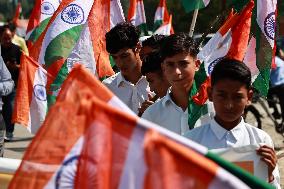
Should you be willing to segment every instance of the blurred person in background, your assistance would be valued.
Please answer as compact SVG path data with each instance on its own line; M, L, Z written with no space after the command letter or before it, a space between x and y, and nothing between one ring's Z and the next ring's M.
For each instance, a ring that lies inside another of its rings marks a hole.
M13 23L9 23L7 27L9 27L9 28L12 33L13 38L12 39L12 43L19 46L23 53L26 53L24 54L29 55L29 53L26 43L25 39L21 37L16 34L16 28L17 28L15 24Z
M282 123L284 119L284 36L276 41L276 53L275 60L276 68L271 69L270 82L270 87L268 95L268 99L273 99L273 95L275 95L279 100L281 111L281 113L279 113L278 109L275 102L272 100L273 101L268 101L270 108L271 106L274 110L273 115L275 118L282 118Z
M11 121L13 112L15 95L16 95L16 89L19 73L20 63L20 59L22 51L21 51L20 47L12 43L13 34L9 28L10 27L4 26L0 34L1 38L1 54L5 64L11 74L13 80L15 84L15 86L10 94L2 97L3 104L2 113L5 122L6 128L6 138L5 136L6 141L10 141L13 139L14 125Z
M2 111L2 107L3 103L2 101L2 97L7 95L12 92L12 91L14 87L14 83L11 77L11 75L6 66L0 54L0 113L1 111L0 116L0 157L3 157L4 150L4 146L5 130L5 124L3 120ZM0 53L1 51L1 45L0 47Z

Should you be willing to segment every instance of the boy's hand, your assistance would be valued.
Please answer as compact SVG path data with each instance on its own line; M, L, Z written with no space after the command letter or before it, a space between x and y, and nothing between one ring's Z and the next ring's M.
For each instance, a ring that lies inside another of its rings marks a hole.
M265 162L267 164L268 168L269 183L270 181L271 183L274 179L274 177L272 173L276 166L277 162L277 157L275 152L273 148L272 148L268 146L264 145L260 147L260 148L256 150L258 155L259 155L263 158L260 159Z

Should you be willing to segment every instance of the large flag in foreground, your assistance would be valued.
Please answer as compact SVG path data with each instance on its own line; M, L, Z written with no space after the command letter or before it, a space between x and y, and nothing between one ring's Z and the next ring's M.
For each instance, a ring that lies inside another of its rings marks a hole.
M43 125L25 153L23 160L10 185L10 189L25 187L26 188L121 188L195 188L271 188L269 184L260 181L246 172L208 152L206 148L147 121L141 119L136 116L116 97L89 72L81 66L73 69L64 83L56 102L51 108ZM234 176L219 165L237 170L238 175Z
M141 31L141 35L144 36L144 35L148 35L148 31L146 22L146 18L144 9L144 5L143 0L130 0L130 4L128 14L128 20L134 25L139 27Z
M215 65L221 58L226 57L234 59L241 61L244 59L248 43L250 31L252 10L254 6L254 2L250 1L240 14L235 14L231 13L226 21L223 25L209 41L203 48L201 52L197 55L199 60L202 62L201 67L199 71L195 77L196 84L193 89L190 95L190 99L189 108L190 112L188 122L192 129L196 121L203 114L205 106L204 104L207 99L207 94L206 89L210 83L209 77ZM197 92L198 88L200 90Z
M19 83L17 89L15 104L13 115L13 123L19 123L27 127L31 133L35 134L43 122L47 111L47 107L46 84L49 77L53 77L48 74L44 68L34 61L29 57L22 53L21 62L21 67L19 77Z
M210 0L182 0L183 7L184 7L187 13L193 11L197 9L201 9L206 7L209 4Z

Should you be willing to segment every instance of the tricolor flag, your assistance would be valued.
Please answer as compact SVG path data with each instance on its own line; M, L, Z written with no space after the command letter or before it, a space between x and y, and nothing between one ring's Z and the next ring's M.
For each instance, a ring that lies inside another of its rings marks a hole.
M182 0L183 8L184 6L185 10L187 13L193 11L197 9L201 9L206 7L209 4L210 0Z
M257 0L256 3L257 4L254 9L255 14L253 14L252 22L254 27L251 34L252 36L250 40L250 46L256 50L254 52L250 50L247 54L245 60L246 64L252 65L256 64L256 68L254 65L252 68L256 74L257 74L253 83L254 88L256 88L261 95L266 96L269 88L270 72L271 67L273 67L275 59L275 47L276 49L275 40L276 26L277 0L273 0L265 1ZM232 0L234 8L240 9L246 1Z
M189 110L190 112L188 122L192 129L195 123L199 117L203 114L205 106L204 104L208 98L206 90L210 83L209 77L215 65L221 58L226 57L238 60L242 62L245 56L249 38L251 22L251 18L252 12L254 6L254 2L250 1L240 14L235 14L231 13L226 21L223 25L202 49L202 51L197 55L198 59L202 62L200 70L197 73L195 77L195 87L192 88L197 90L196 92L192 92L190 96ZM200 90L197 92L198 88Z
M63 85L55 105L51 109L43 125L25 153L21 164L11 182L9 188L41 188L121 188L125 189L136 188L199 188L238 188L273 188L268 184L259 180L241 169L211 153L204 147L136 116L117 98L90 73L80 65L73 69ZM231 167L231 172L235 168L236 177L220 166Z
M155 13L154 20L154 26L153 31L157 30L162 24L169 21L170 17L169 13L168 12L166 4L166 0L160 0L158 7Z
M43 122L47 111L47 101L46 88L47 78L52 76L47 74L46 70L40 66L37 62L33 61L31 58L24 54L22 54L21 61L21 66L19 76L19 80L18 84L16 97L14 110L13 115L13 122L21 124L27 127L31 133L35 134Z
M172 25L172 15L170 15L169 20L163 23L154 33L154 34L169 35L173 34L174 33Z
M146 22L146 18L144 9L144 5L143 0L130 0L130 4L128 14L128 19L134 26L138 26L141 30L141 36L148 35L148 31Z
M48 98L48 102L49 106L54 103L56 97L61 85L65 79L73 65L72 61L73 56L71 53L79 55L79 57L88 58L85 62L91 60L88 64L93 64L91 71L95 72L100 77L112 75L114 73L109 63L108 55L105 49L105 41L104 37L106 32L110 29L110 0L102 0L98 1L88 0L67 0L62 2L57 10L52 17L47 27L35 44L37 48L33 48L31 54L35 60L46 67L47 71L57 77L53 80L49 80L47 84ZM88 44L92 45L87 48L87 51L82 51L84 48L79 51L77 49ZM66 60L69 56L71 57L71 61ZM83 42L89 42L86 44ZM83 33L81 32L85 29Z
M60 1L48 0L36 0L35 3L34 7L30 16L28 25L26 33L26 37L25 37L28 44L30 50L33 44L38 38L44 30L46 27L51 17L57 9L60 3Z

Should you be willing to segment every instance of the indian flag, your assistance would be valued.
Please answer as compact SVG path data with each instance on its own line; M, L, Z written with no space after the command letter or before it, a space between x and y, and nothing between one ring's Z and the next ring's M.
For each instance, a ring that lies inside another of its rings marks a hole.
M158 7L156 10L154 18L154 26L153 31L154 31L159 28L162 24L169 21L169 18L170 16L168 12L166 4L166 0L160 0Z
M56 97L61 85L72 68L74 61L85 59L81 62L83 63L88 61L89 67L93 73L95 73L100 77L114 74L109 63L108 55L105 49L105 43L104 36L110 27L110 1L108 0L101 1L73 0L68 0L62 2L56 12L51 19L51 20L45 31L36 43L39 48L33 48L33 57L46 67L47 71L56 77L52 80L48 80L47 86L48 96L48 102L49 106L54 103ZM85 47L89 44L92 46ZM85 48L86 51L81 51Z
M191 128L193 128L195 123L202 114L206 113L206 106L204 105L208 98L206 88L210 85L210 81L209 77L216 63L221 59L225 57L238 60L242 62L245 56L248 44L250 32L251 20L252 11L254 6L254 2L250 1L240 14L235 14L231 13L226 21L223 25L209 41L203 48L197 56L202 63L200 70L196 73L195 78L195 84L192 91L190 95L189 112L189 116L188 123Z
M28 188L121 188L125 189L130 188L218 188L222 187L227 188L273 188L268 184L259 180L243 170L211 153L204 147L136 116L116 97L91 74L82 66L77 66L71 72L63 85L56 103L51 109L43 125L25 153L23 160L9 186L11 189L24 187ZM65 119L72 116L72 119ZM229 168L230 172L225 169Z
M144 9L144 5L143 0L130 0L130 5L128 13L128 19L134 26L138 26L141 30L141 36L148 35L148 31L146 21L145 13Z
M209 4L210 0L182 0L183 8L184 6L185 10L187 13L195 10L204 8Z
M38 38L44 30L46 27L51 17L57 9L60 3L60 1L48 0L36 0L35 3L34 7L31 14L27 28L26 35L26 40L29 45L29 49L31 48L33 44Z
M258 0L258 1L255 0L257 6L255 6L254 11L252 22L254 27L252 31L252 36L250 40L250 44L256 51L248 51L248 52L244 61L250 65L256 64L256 68L255 66L252 67L257 74L253 83L254 88L256 88L261 95L266 96L269 88L270 72L271 67L273 67L275 59L275 50L276 46L275 44L276 22L277 0L263 1ZM247 1L241 1L233 0L233 6L239 10L243 5Z
M173 34L174 33L172 25L172 15L170 15L169 20L163 23L154 33L154 34L169 35Z
M45 118L47 110L47 101L46 88L47 78L52 76L47 74L46 70L42 67L36 62L26 55L22 54L21 60L21 64L19 78L19 83L17 89L15 104L13 115L13 122L21 124L26 126L31 133L35 134L43 122Z

